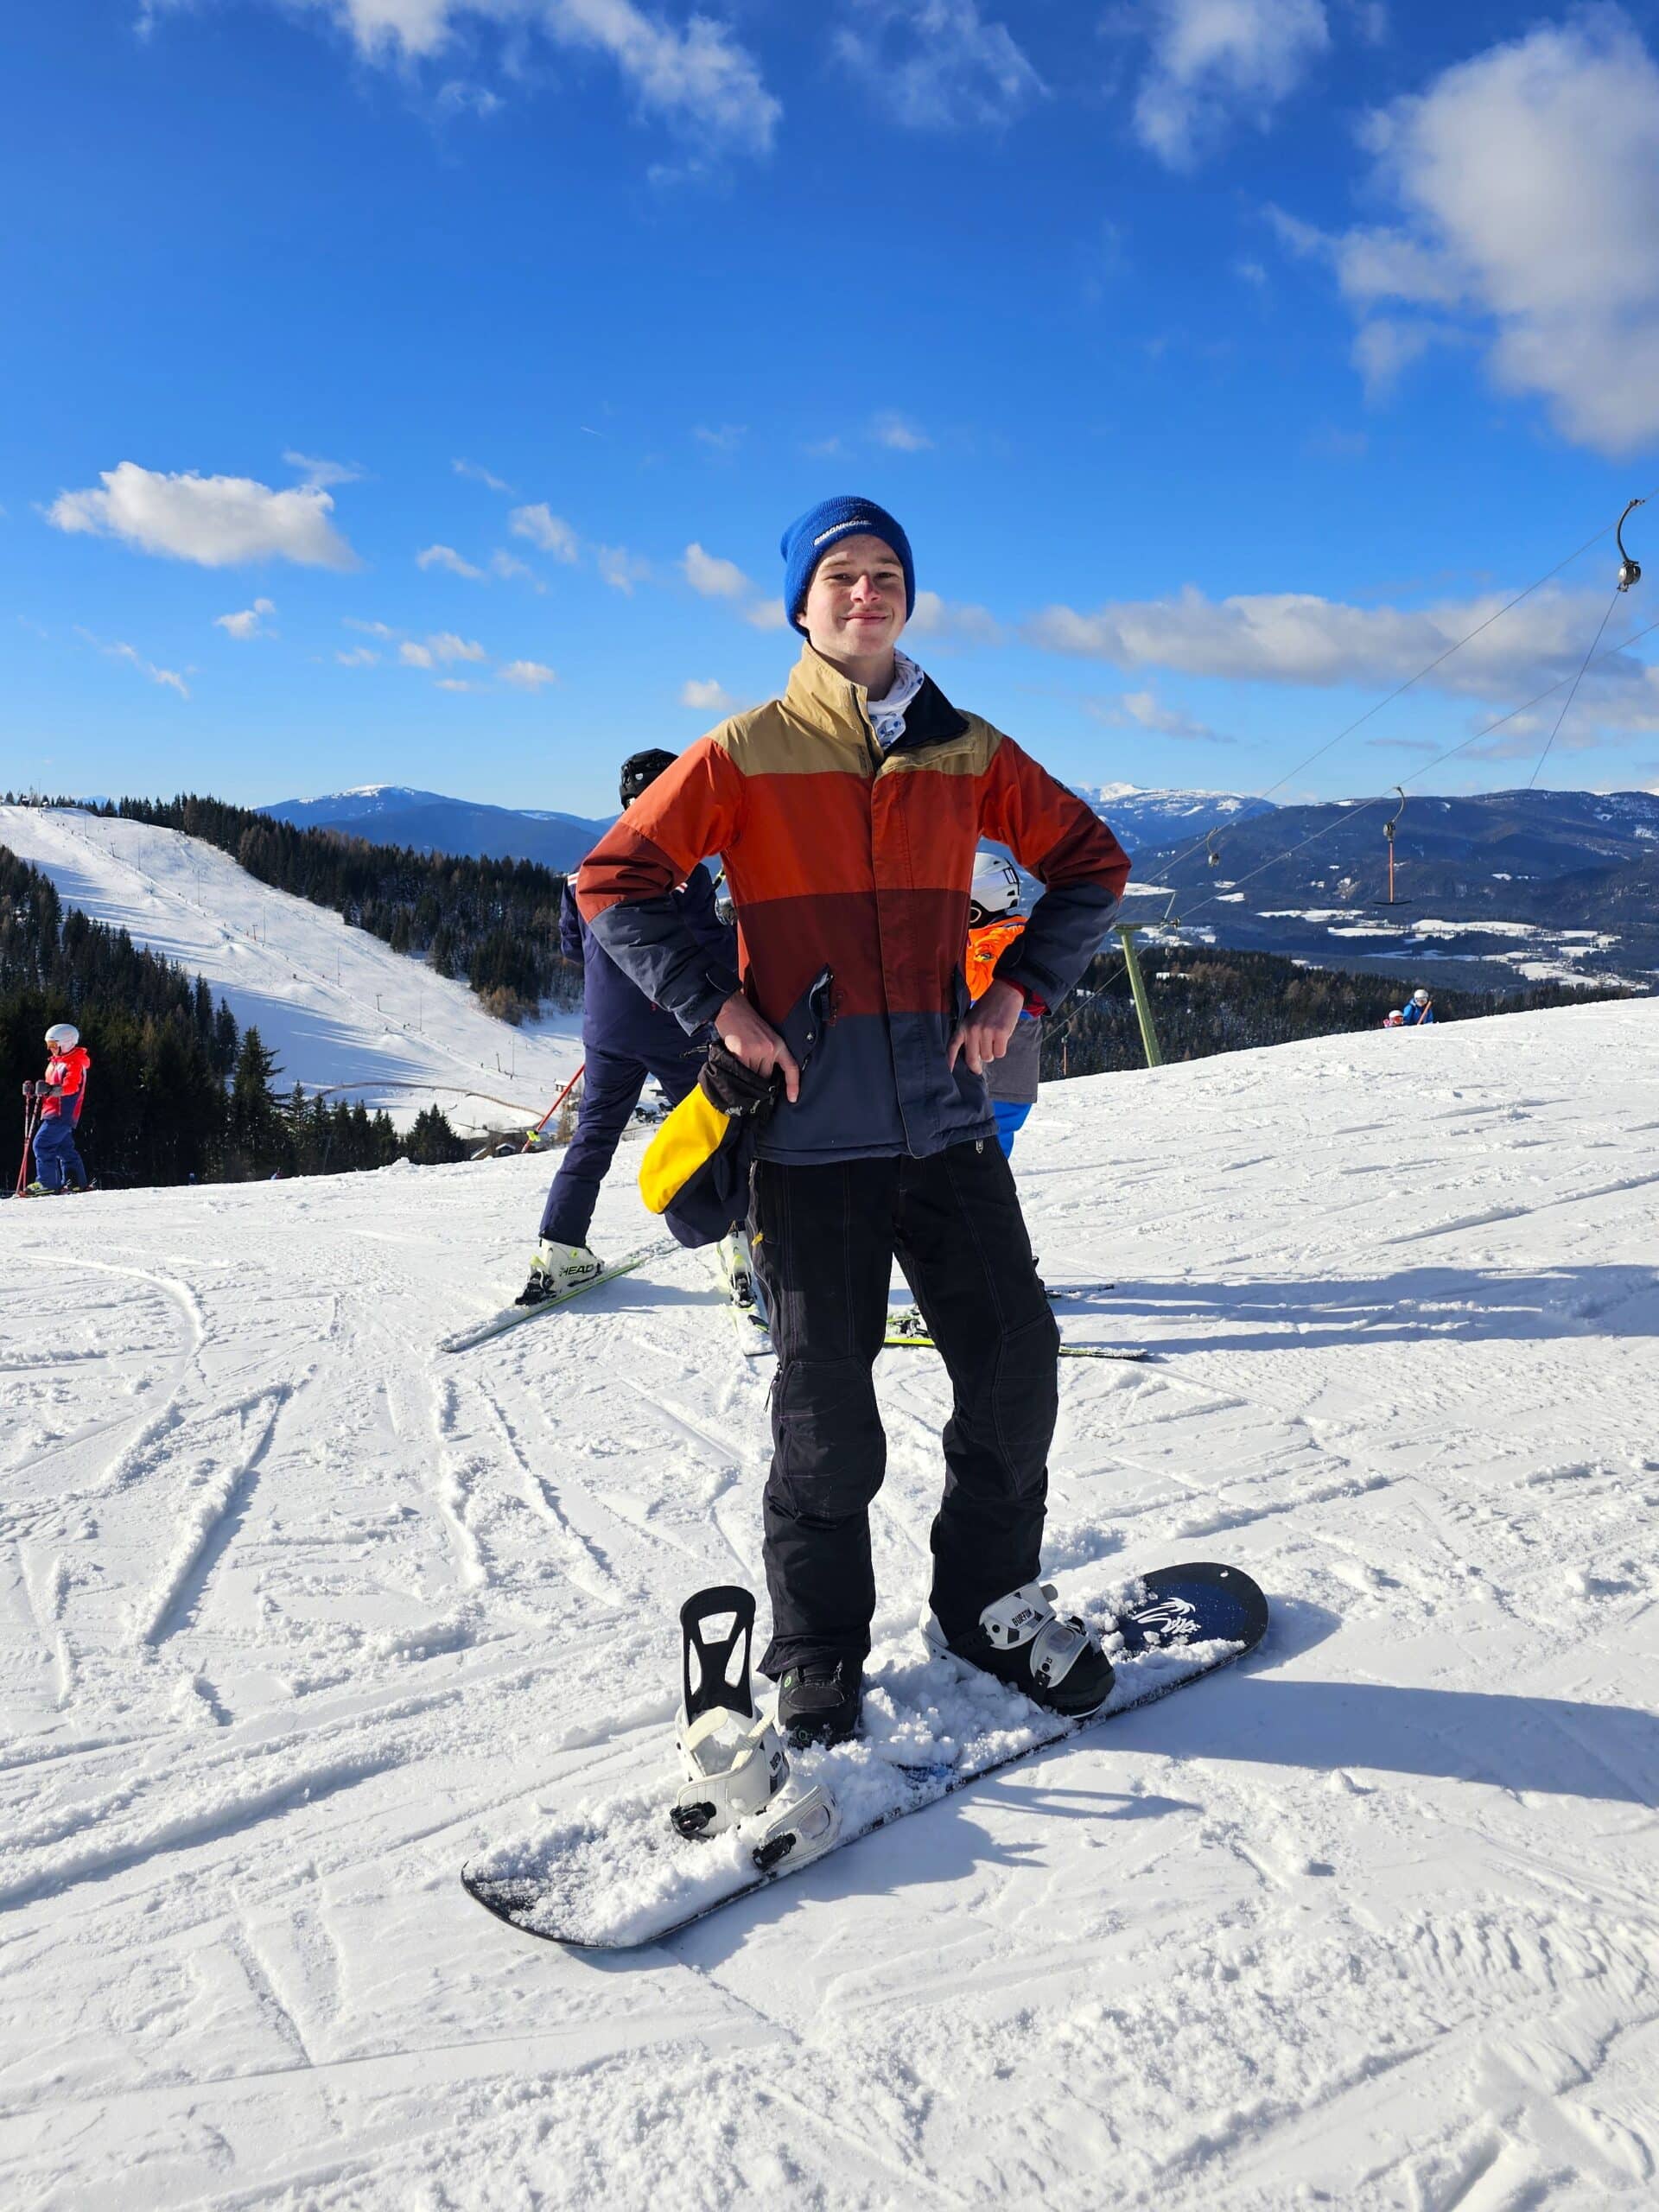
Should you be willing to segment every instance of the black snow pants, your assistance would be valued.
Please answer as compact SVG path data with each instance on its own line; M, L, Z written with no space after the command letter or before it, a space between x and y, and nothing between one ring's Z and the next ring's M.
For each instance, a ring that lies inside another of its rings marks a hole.
M760 1667L772 1679L804 1660L866 1657L875 1602L868 1514L885 1473L886 1446L871 1372L886 1331L892 1260L896 1254L945 1363L955 1392L952 1414L944 1431L944 1491L931 1530L933 1611L952 1641L972 1630L984 1605L1038 1576L1046 1491L1046 1458L1057 1412L1058 1331L1035 1268L1009 1165L993 1138L961 1143L931 1157L856 1160L829 1166L756 1163L751 1226L778 1358L772 1405L774 1454L764 1499L765 1554L773 1635Z

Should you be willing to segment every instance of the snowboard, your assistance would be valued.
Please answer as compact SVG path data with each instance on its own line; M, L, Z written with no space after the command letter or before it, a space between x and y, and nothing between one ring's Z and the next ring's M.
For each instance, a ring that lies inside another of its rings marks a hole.
M878 1649L867 1664L863 1720L853 1741L828 1750L791 1751L791 1776L779 1807L822 1784L840 1809L840 1836L825 1856L1042 1751L1071 1739L1232 1663L1259 1644L1268 1625L1268 1602L1255 1582L1236 1567L1198 1562L1156 1570L1136 1584L1125 1604L1083 1608L1113 1662L1116 1677L1108 1702L1089 1719L1071 1722L1043 1709L981 1670L911 1644ZM663 1778L578 1813L534 1835L505 1842L462 1867L461 1880L471 1897L519 1931L576 1948L626 1949L660 1941L797 1872L787 1857L762 1869L756 1862L755 1839L768 1825L766 1815L710 1840L684 1840L670 1826L671 1781Z
M664 1240L658 1240L607 1265L598 1274L560 1294L533 1306L508 1307L484 1322L442 1341L437 1348L441 1353L460 1353L556 1310L632 1271L652 1257L673 1252L677 1247Z

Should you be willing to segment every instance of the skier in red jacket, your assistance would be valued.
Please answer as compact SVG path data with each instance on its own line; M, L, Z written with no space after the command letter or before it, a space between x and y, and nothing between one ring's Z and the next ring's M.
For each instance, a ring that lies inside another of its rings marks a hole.
M48 1027L44 1037L50 1055L44 1078L36 1093L41 1101L39 1123L33 1141L37 1179L29 1186L32 1195L67 1194L71 1178L78 1189L86 1191L89 1179L75 1143L75 1131L85 1102L92 1060L73 1025L63 1021Z

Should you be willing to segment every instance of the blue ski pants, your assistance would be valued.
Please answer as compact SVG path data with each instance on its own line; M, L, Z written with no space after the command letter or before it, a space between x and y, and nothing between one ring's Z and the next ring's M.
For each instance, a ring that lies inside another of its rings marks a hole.
M587 1051L576 1129L551 1185L541 1224L540 1236L558 1243L585 1247L601 1185L612 1164L619 1143L649 1077L656 1077L671 1109L693 1089L707 1053L700 1044L673 1058L647 1062L635 1057Z
M87 1186L87 1174L76 1146L73 1121L67 1114L42 1119L36 1131L33 1146L38 1179L48 1190L60 1189L71 1179L83 1190Z

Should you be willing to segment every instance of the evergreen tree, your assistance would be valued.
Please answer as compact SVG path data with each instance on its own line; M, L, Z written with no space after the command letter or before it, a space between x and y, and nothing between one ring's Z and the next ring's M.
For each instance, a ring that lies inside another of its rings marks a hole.
M273 1087L273 1077L280 1071L273 1054L264 1046L256 1026L245 1031L231 1090L227 1130L228 1164L233 1179L266 1176L293 1165L290 1134Z

